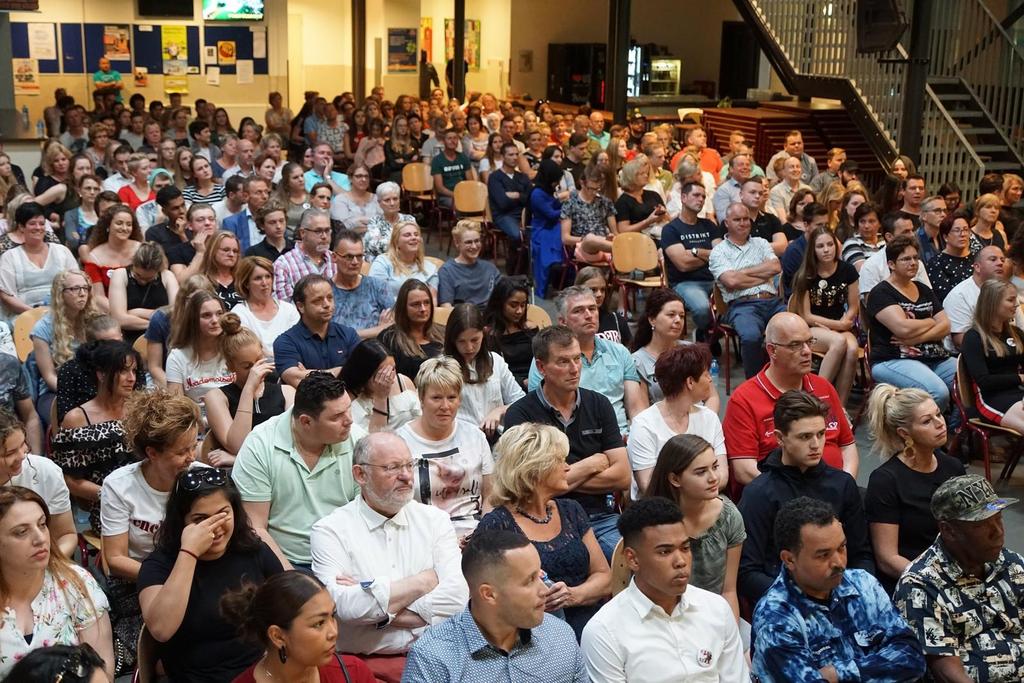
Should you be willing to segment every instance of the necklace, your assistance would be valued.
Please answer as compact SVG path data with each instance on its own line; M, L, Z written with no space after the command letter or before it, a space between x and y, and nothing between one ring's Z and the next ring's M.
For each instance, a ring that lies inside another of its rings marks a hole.
M552 520L554 510L552 505L549 501L545 507L547 513L545 517L539 518L532 515L523 510L520 506L516 506L515 511L522 516L537 524L541 524L542 525L547 524Z

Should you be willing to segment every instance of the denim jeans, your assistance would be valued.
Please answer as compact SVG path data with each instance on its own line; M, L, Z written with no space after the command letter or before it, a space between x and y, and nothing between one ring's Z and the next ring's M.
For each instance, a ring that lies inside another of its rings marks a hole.
M597 513L589 515L589 520L598 542L605 555L608 562L611 563L612 554L621 537L617 527L619 517L619 513Z
M519 213L514 215L501 215L493 217L493 223L509 238L511 248L519 248L521 241L521 221Z
M786 310L785 304L777 297L765 299L756 299L731 303L725 319L735 330L740 342L745 377L749 379L754 376L763 368L767 361L764 345L764 332L769 320L776 314Z
M947 358L940 361L926 361L907 359L888 360L873 364L871 371L873 379L877 382L885 382L900 388L917 388L922 389L931 395L942 412L946 412L950 405L950 394L956 371L956 358Z
M699 333L706 331L710 324L711 318L710 297L714 283L710 281L685 281L674 284L673 289L683 300L685 308L693 317L695 325Z

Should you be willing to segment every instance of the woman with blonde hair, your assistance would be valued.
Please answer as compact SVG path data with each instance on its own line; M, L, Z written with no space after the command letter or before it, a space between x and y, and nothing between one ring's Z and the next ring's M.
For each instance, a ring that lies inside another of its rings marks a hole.
M213 285L215 292L224 305L225 310L230 310L242 301L242 297L237 291L235 282L240 256L240 243L238 237L233 233L223 230L219 230L210 237L207 241L201 264L201 272L207 276Z
M1022 195L1024 195L1024 179L1019 175L1006 172L1003 176L1003 186L1001 195L1002 203L1000 211L1000 220L1007 235L1014 236L1018 234L1020 226L1024 223L1024 207L1017 206L1021 201Z
M647 157L641 154L626 164L620 174L621 194L615 202L618 233L635 232L642 232L649 235L655 239L659 239L667 212L661 196L653 190L645 189L651 177L651 165Z
M841 183L833 182L824 188L818 195L818 202L828 209L828 224L831 229L835 230L840 222L840 211L843 199L847 193L846 189Z
M19 486L0 487L0 566L0 608L10 622L10 628L0 629L0 676L7 676L14 664L31 651L52 645L76 645L82 643L92 646L104 660L106 677L112 681L114 676L114 661L107 598L88 571L74 564L63 555L48 532L51 516L46 504L37 493Z
M235 289L241 300L230 311L237 315L244 326L253 332L261 339L265 357L273 362L273 341L299 321L299 313L292 302L279 300L273 295L274 267L272 261L259 256L248 256L241 260L235 272Z
M399 222L392 231L387 252L376 257L370 267L369 276L381 279L387 283L392 294L396 296L403 283L410 279L418 279L429 286L435 299L438 282L437 266L431 261L426 261L423 243L419 226L414 222Z
M961 347L961 362L965 364L968 375L971 379L976 408L986 420L1024 433L1024 403L1021 399L1020 383L1024 372L1024 332L1014 323L1019 317L1019 303L1014 283L998 279L991 279L982 284L975 309L973 326L964 335Z
M980 195L974 202L974 219L971 225L973 235L982 246L997 246L1005 252L1009 243L1003 225L999 220L999 213L1002 207L1002 200L998 195L991 193Z
M237 314L230 312L221 316L220 352L227 368L235 376L232 382L210 390L204 397L210 429L221 450L211 453L209 463L217 467L230 467L245 438L254 428L291 407L295 394L294 388L270 377L274 371L274 362L266 358L262 339L253 331L245 327Z
M57 369L72 358L77 347L86 341L86 325L91 318L99 314L94 302L91 287L85 274L76 269L59 272L53 280L50 296L50 309L34 325L30 334L32 341L35 360L40 380L37 392L36 407L45 428L49 424L50 408L57 392Z
M571 490L567 479L570 468L566 461L569 451L568 439L562 431L549 425L525 423L506 430L498 442L495 451L494 489L490 499L495 508L482 518L477 528L481 530L498 529L519 532L530 540L540 555L541 567L550 583L545 606L547 612L562 613L579 638L586 623L597 611L598 603L608 596L611 575L608 563L580 503L565 496Z
M134 342L147 328L154 313L174 300L178 290L178 281L167 268L167 261L163 251L156 243L145 242L136 250L129 267L113 270L110 274L109 298L111 315L117 319L129 342Z
M947 429L939 407L928 393L919 388L899 388L882 382L875 386L868 400L868 422L876 453L886 459L870 476L865 499L866 513L880 578L890 591L907 565L935 541L939 529L930 508L932 495L941 484L965 472L963 463L940 450L946 445Z
M177 293L169 305L157 309L151 317L144 336L147 342L146 353L146 363L156 388L166 388L165 364L168 354L173 320L180 320L187 302L196 291L202 290L214 295L212 284L205 275L198 274L190 277L181 283Z
M70 185L72 183L71 166L72 153L58 141L47 143L42 153L41 166L43 176L38 179L33 188L34 201L44 206L46 218L55 225L59 223L60 218L78 202Z

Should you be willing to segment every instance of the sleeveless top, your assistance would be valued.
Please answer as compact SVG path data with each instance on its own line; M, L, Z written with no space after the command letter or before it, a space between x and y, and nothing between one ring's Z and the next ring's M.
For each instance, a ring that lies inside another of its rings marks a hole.
M142 309L154 310L169 304L169 298L164 284L159 276L151 282L144 285L139 283L133 276L130 266L127 270L126 286L127 310Z
M285 400L280 383L265 381L263 396L253 402L252 413L252 428L256 427L272 417L281 414L285 411ZM237 414L242 390L235 382L218 387L227 399L230 413L233 418Z

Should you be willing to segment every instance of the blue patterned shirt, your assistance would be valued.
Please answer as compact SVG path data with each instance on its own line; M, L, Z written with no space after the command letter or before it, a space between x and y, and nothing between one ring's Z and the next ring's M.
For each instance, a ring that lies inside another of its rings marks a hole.
M925 673L925 660L919 643L876 579L864 570L846 569L841 583L832 592L827 605L808 597L794 583L784 566L775 581L759 602L754 612L752 628L753 671L762 683L797 683L805 681L821 682L820 668L833 666L840 682L869 681L877 683L917 680Z
M380 324L380 316L382 312L393 307L395 303L395 297L391 292L386 282L378 278L364 275L355 289L348 290L340 288L336 283L332 282L335 303L334 322L360 330L374 327Z
M491 683L534 683L542 679L546 683L588 683L589 679L572 629L564 622L546 613L540 625L532 629L521 629L518 641L508 654L493 646L484 638L468 608L443 622L428 628L409 651L401 683L442 683L458 681L477 681Z

